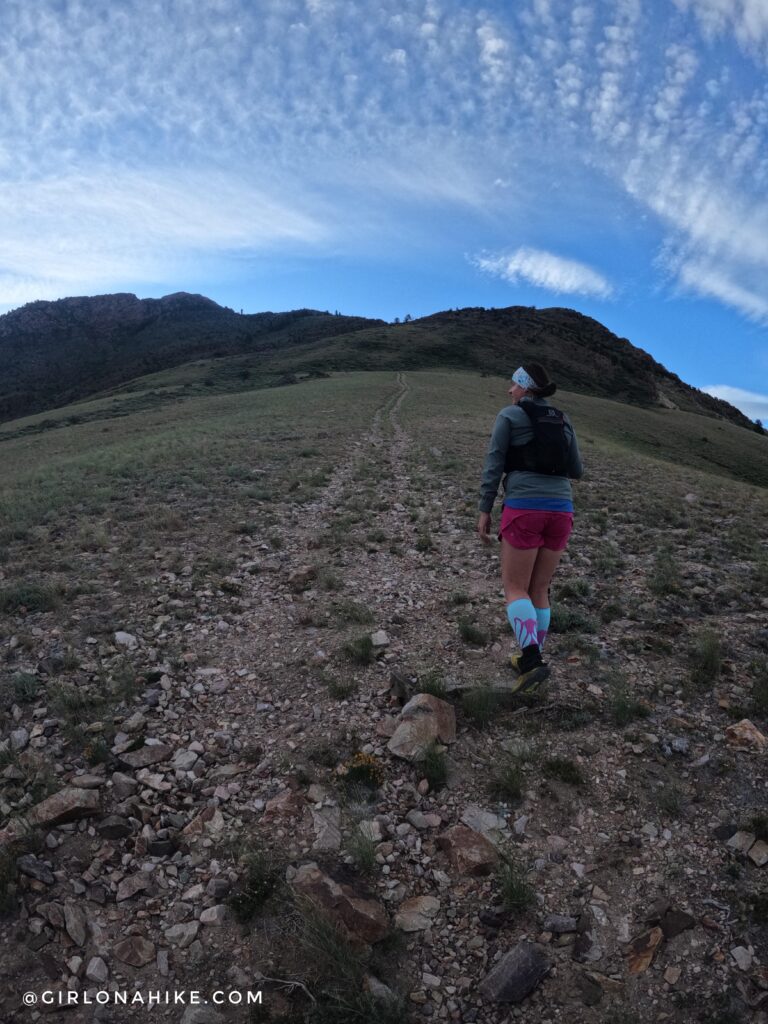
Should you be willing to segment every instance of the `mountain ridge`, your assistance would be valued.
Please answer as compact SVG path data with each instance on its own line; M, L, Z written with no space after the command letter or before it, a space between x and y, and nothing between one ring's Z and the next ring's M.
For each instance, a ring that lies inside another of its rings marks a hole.
M242 374L244 388L259 386L260 374L270 373L272 382L300 373L321 373L338 370L454 367L488 373L510 374L511 362L542 361L558 383L566 389L648 407L661 406L724 419L751 430L757 429L750 419L728 403L688 385L641 348L616 335L598 321L567 307L472 307L440 311L400 324L309 309L241 314L200 294L177 292L158 299L141 299L129 292L31 302L0 317L0 362L6 368L0 388L0 423L65 405L120 386L143 376L200 360L249 357Z

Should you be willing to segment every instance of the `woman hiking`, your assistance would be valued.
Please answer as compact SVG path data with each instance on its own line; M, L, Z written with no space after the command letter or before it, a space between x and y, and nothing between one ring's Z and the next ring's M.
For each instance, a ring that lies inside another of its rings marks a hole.
M541 656L550 621L549 585L570 536L573 523L571 479L581 479L583 469L575 433L567 416L547 403L546 398L554 394L557 388L539 363L527 363L515 370L508 393L512 402L497 415L484 465L480 494L478 532L483 543L490 543L491 513L501 479L505 474L503 511L497 539L501 540L501 568L507 615L521 652L510 657L513 669L519 674L512 692L534 692L550 673Z

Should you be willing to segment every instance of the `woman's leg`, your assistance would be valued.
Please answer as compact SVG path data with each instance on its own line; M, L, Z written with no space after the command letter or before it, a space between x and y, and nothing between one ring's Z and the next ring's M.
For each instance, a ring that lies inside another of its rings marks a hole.
M530 593L537 619L537 636L540 649L542 649L549 629L550 617L549 589L551 580L563 554L562 550L556 551L542 547L538 551L537 558L532 571L530 583Z
M537 548L515 548L503 537L501 556L502 578L504 588L507 616L521 650L525 652L527 648L526 663L539 661L536 613L529 592L531 576L538 552Z
M540 549L534 548L521 549L513 547L504 537L501 542L501 571L506 603L532 596L529 592L533 570Z

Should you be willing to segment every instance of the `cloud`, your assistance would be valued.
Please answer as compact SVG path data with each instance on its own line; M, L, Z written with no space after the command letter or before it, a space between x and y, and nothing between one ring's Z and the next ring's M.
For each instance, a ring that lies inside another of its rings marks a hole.
M728 275L715 267L692 263L681 265L678 271L678 280L683 287L696 294L709 298L713 298L735 309L749 319L763 323L768 323L768 298L755 291L753 291L730 279Z
M728 385L710 385L700 389L710 395L725 400L736 407L752 420L760 419L764 424L768 423L768 395L764 395Z
M142 175L136 172L104 173L8 183L0 194L0 219L4 225L0 241L0 305L14 305L35 298L70 295L75 285L88 289L118 285L120 281L145 282L164 280L171 268L178 270L191 255L216 251L224 255L268 250L278 244L313 246L327 236L327 230L317 218L292 206L285 200L223 174Z
M567 259L545 251L522 247L509 254L483 254L473 257L470 261L481 271L515 284L524 281L535 286L557 293L578 294L607 298L614 292L612 286L600 273L583 263Z
M185 0L154 4L149 18L144 0L122 0L97 11L83 0L38 0L36 4L0 3L0 217L0 298L68 281L101 286L112 281L167 280L183 260L230 251L336 251L349 240L375 254L398 231L423 245L466 247L458 232L473 218L477 247L499 245L493 225L517 223L517 237L553 237L553 229L589 231L609 258L641 234L655 231L663 256L651 268L693 294L709 297L762 322L768 292L768 110L768 88L746 59L734 65L735 46L714 48L707 41L730 33L754 55L768 44L767 0L675 0L676 8L658 0L652 20L641 0L522 0L515 4L474 5L457 0L379 0L371 6L359 0L209 0L193 7ZM610 296L612 284L589 266L533 250L486 256L485 272L573 294ZM587 179L596 186L541 203L544 190ZM614 215L618 189L639 215L632 226ZM177 179L167 168L186 168Z
M764 0L675 0L676 5L682 10L693 11L699 22L705 35L711 38L722 34L727 31L731 31L742 48L754 56L765 58L768 54L768 8Z

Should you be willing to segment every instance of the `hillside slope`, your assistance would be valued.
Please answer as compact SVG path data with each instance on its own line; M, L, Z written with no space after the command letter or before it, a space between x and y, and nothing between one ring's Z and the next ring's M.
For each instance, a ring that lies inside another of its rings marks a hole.
M381 1019L363 985L372 972L394 992L383 1020L407 1024L446 1019L502 1024L511 1018L484 982L506 953L533 936L543 969L517 1015L532 1023L672 1020L695 1024L753 1019L745 1009L763 1002L768 953L764 752L749 744L742 719L768 734L768 635L763 604L768 570L768 491L711 471L701 451L686 465L690 438L659 429L665 419L707 432L718 454L736 437L758 446L767 442L726 422L562 392L583 447L586 475L575 485L576 529L552 588L553 618L545 650L553 675L544 699L509 695L512 642L499 584L498 545L482 546L475 533L479 476L493 417L505 400L505 380L468 372L343 373L286 387L213 395L19 436L0 444L0 919L0 1020L23 1022L22 992L85 987L84 969L132 991L165 991L171 980L176 991L262 988L270 1016L294 1024ZM390 743L406 701L417 693L448 722L428 757ZM302 897L308 876L332 921L353 928L354 944L320 924ZM119 1021L146 1021L146 1006L119 1008ZM70 1007L66 1019L87 1024L93 1007ZM248 1007L231 1006L226 1019L249 1024Z
M220 357L235 353L265 351L276 345L285 349L299 340L308 342L369 326L373 322L362 318L337 316L306 309L280 313L238 314L202 296L178 293L158 299L140 299L129 293L31 303L0 317L0 363L4 369L0 392L0 421L65 404L123 383L135 377L204 357Z
M0 384L0 422L128 386L147 374L174 370L192 362L210 363L203 378L207 387L216 387L217 377L225 381L225 391L281 382L291 373L323 373L335 370L439 369L447 367L507 375L524 360L543 362L562 388L643 406L659 406L723 418L753 430L750 420L730 404L690 387L646 353L592 319L570 309L517 307L444 311L402 325L304 310L241 316L201 296L181 293L156 300L140 300L128 294L32 303L0 318L0 361L6 369Z

